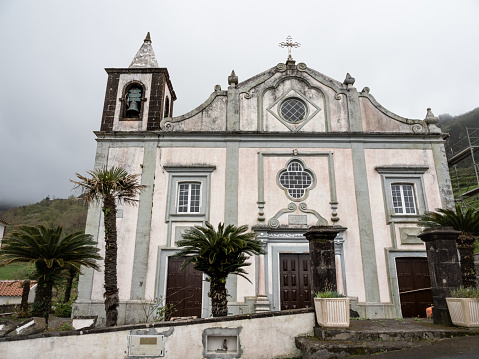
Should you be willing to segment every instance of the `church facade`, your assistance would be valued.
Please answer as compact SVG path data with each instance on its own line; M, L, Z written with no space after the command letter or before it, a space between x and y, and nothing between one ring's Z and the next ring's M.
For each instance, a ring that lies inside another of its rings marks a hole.
M247 270L250 281L231 275L227 281L229 313L235 314L305 307L310 306L308 243L303 234L312 225L334 225L340 229L335 244L338 290L351 298L353 309L365 318L399 318L432 303L414 293L427 289L427 267L425 247L417 237L421 230L417 225L418 218L427 211L451 207L453 199L441 130L436 126L437 120L429 109L424 120L407 119L390 112L379 104L366 88L359 92L354 86L354 79L348 74L343 82L336 81L291 58L241 83L234 72L228 77L228 89L214 86L214 91L204 103L184 115L173 117L173 107L176 96L167 69L159 67L148 35L130 66L122 69L107 69L108 79L101 128L96 134L97 148L95 166L122 166L130 173L136 173L147 188L141 195L137 206L120 206L117 215L118 241L119 323L142 322L145 305L157 299L173 304L178 311L173 316L211 316L207 281L191 268L180 272L179 262L171 257L177 250L176 243L185 229L208 222L216 227L219 222L238 225L247 224L263 242L266 254L252 258ZM103 315L103 273L86 269L81 277L73 315ZM94 236L104 253L104 231L100 207L90 207L86 231ZM415 294L406 298L405 292Z

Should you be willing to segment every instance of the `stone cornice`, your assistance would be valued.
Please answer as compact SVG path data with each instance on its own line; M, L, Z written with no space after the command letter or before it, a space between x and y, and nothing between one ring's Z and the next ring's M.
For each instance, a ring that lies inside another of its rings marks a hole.
M399 135L395 132L325 132L321 133L315 132L303 132L299 133L283 132L260 132L232 131L210 132L205 131L197 132L176 132L154 131L94 131L98 141L108 140L123 141L146 141L157 140L161 141L170 140L175 141L179 140L198 141L217 141L221 142L230 141L248 142L257 141L293 141L297 143L299 147L306 142L311 143L317 141L323 144L329 142L333 143L336 142L362 142L371 144L384 142L389 143L444 143L443 134L418 134L408 133Z

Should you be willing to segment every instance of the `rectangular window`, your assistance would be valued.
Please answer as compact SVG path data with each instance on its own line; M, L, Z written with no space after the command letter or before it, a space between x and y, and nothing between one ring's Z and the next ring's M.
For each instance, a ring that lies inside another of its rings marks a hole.
M200 183L178 183L178 213L200 213Z
M414 190L413 185L409 184L391 184L392 197L394 210L395 214L417 214L416 210Z

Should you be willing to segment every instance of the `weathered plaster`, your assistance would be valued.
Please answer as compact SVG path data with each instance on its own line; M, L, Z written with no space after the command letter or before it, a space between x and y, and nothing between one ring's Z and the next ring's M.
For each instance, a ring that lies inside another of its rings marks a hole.
M134 253L135 242L138 214L138 206L122 205L117 207L123 209L123 218L117 218L117 232L118 250L117 263L122 263L117 268L119 295L121 301L130 299L130 292L132 276L133 260L131 253ZM139 179L141 182L141 169L140 164L143 162L144 148L135 148L119 147L109 149L108 160L108 167L119 166L123 167L131 174L140 174ZM100 272L95 272L93 280L92 300L102 300L104 291L103 287L104 277L103 271L104 263L100 264L101 269ZM100 250L100 255L104 258L104 232L103 215L101 215L100 225L98 239Z
M150 101L147 100L142 103L143 108L142 117L143 118L125 121L120 121L122 105L120 98L122 98L124 89L126 85L133 81L137 81L143 84L146 92L142 96L143 98L150 99L151 95L151 88L152 74L136 73L131 73L129 74L121 74L120 77L118 86L117 99L113 123L113 131L145 131L147 128L147 122L149 110L149 105Z
M375 249L375 240L373 232L373 226L371 212L371 203L369 195L369 187L367 177L367 168L364 155L364 148L362 144L352 144L353 169L355 180L355 184L357 204L358 223L359 227L361 248L361 253L363 268L364 283L366 292L366 302L380 302L380 295L378 279L378 270Z
M100 243L103 243L99 237L99 233L101 213L101 205L97 203L92 203L89 207L85 229L85 233L92 235L94 241L98 242L98 247L101 248ZM90 301L92 294L94 270L91 268L82 268L82 273L79 278L77 302ZM94 167L96 169L107 165L109 148L109 142L98 142Z
M156 158L157 142L146 142L144 146L144 155L142 164L140 165L142 169L141 184L146 186L139 197L138 212L138 216L136 232L133 267L130 298L133 300L145 299L145 292L148 263L144 261L144 258L148 258L149 250L150 232L154 185L154 176L156 165Z
M13 340L0 339L0 358L38 358L38 353L52 353L59 358L79 359L87 357L91 359L116 358L127 358L129 338L131 334L153 334L164 335L165 358L182 358L203 359L203 333L215 333L222 330L229 334L227 329L236 328L242 328L238 334L242 350L241 358L249 359L297 357L302 354L295 346L295 336L313 336L314 318L314 312L305 310L286 313L264 313L257 315L253 315L233 317L220 321L214 318L180 322L151 323L143 326L119 327L110 330L98 329L77 332L73 331L54 336L38 335L33 338L19 338Z

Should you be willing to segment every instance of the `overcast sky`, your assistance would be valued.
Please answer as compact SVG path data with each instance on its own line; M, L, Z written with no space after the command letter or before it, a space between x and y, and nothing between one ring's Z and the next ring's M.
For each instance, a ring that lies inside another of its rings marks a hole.
M458 116L479 106L479 20L479 1L405 1L345 1L281 1L244 0L240 1L128 1L0 0L0 67L2 72L0 86L0 206L11 203L22 204L34 203L47 196L65 198L72 194L72 186L68 179L93 167L96 148L94 131L99 130L107 77L104 67L127 68L149 30L160 67L167 67L178 99L174 106L174 117L187 112L206 101L217 83L227 89L227 78L233 68L241 82L286 60L287 51L277 45L289 35L302 46L293 50L293 58L336 80L343 81L347 72L356 78L355 88L370 87L371 93L384 107L401 116L423 120L428 106L437 115L445 113Z

